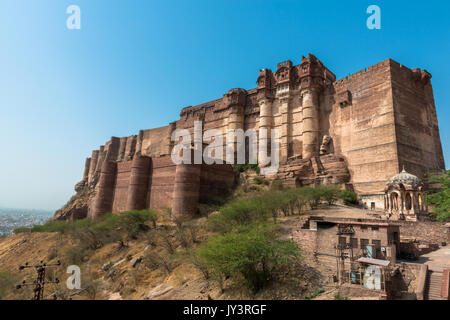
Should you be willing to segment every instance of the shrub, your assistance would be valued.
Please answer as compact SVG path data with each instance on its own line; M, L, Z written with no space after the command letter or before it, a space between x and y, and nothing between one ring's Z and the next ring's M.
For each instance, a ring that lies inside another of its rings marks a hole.
M330 205L334 204L337 201L340 190L338 187L332 186L323 186L325 187L321 187L321 195L323 199L324 200Z
M31 228L23 227L19 227L21 228L17 228L13 230L13 233L16 234L23 233L27 233L31 232Z
M183 248L187 248L190 247L191 243L189 234L187 228L183 227L179 227L175 232L175 237Z
M68 265L80 265L87 256L87 252L86 247L82 244L75 246L69 248L65 250L64 255L65 257L64 262Z
M239 164L234 167L240 172L245 172L249 170L253 170L254 171L258 174L260 173L260 169L258 165L259 164L252 164L248 163L250 164Z
M26 232L58 232L64 234L80 228L85 228L91 225L91 220L88 218L72 221L67 221L63 220L59 221L51 221L46 223L42 225L36 225L30 228L18 228L14 230L15 234Z
M172 237L168 231L163 231L159 233L160 238L160 242L161 246L167 250L170 254L174 254L175 252L175 246L173 242Z
M316 291L312 293L305 296L305 299L312 299L318 296L324 292L324 289L320 288L316 290L314 290Z
M446 171L427 180L430 183L436 183L440 185L440 190L437 191L428 195L426 200L427 204L434 206L434 208L431 214L436 217L437 221L444 222L450 219L450 171Z
M210 276L209 269L208 268L205 261L204 260L198 253L198 252L191 249L190 249L186 251L187 259L190 263L191 263L201 271L206 281L207 280L211 277Z
M255 177L253 181L254 181L255 184L259 185L263 184L264 180L263 178L259 177Z
M357 204L358 202L356 193L353 191L348 190L344 190L339 193L339 198L343 200L345 204Z
M305 200L309 205L311 209L315 209L319 206L322 196L322 190L320 187L316 188L310 187L303 187L301 191Z
M274 225L270 224L259 224L261 225L241 226L237 232L230 233L212 238L198 249L198 254L212 274L222 277L229 276L237 283L243 279L247 287L256 293L265 286L267 282L271 280L278 267L288 264L294 258L298 256L298 247L293 241L281 241L276 239L276 230Z
M209 226L215 231L223 233L230 232L235 226L248 224L259 221L263 221L267 219L269 213L265 209L260 197L253 197L255 198L242 199L236 200L226 205L220 209L219 214L211 216L209 219Z
M283 186L282 181L278 179L274 179L272 182L271 186L271 190L274 191L279 191L283 190L284 187Z
M339 294L335 294L334 296L334 300L348 300L348 298L344 296L342 296Z
M133 239L137 238L138 234L142 232L147 231L149 228L146 223L151 220L155 226L156 225L157 213L152 210L136 210L134 211L123 212L119 215L113 214L108 214L99 222L94 225L92 229L99 231L109 231L113 229L121 229L125 231L128 237Z
M151 269L164 269L167 273L171 273L176 266L176 262L175 255L171 254L150 253L144 256L144 263Z

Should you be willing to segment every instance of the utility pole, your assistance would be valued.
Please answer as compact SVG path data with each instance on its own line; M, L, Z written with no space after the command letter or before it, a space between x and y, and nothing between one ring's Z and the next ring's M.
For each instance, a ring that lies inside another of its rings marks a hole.
M54 281L45 281L46 269L49 267L56 267L61 265L59 258L55 264L47 264L41 260L39 264L33 265L29 265L27 261L24 265L20 265L19 270L21 271L28 268L35 268L37 274L37 278L31 282L26 282L25 280L20 284L16 286L16 289L20 289L26 286L34 286L34 291L33 289L34 295L33 300L42 300L44 296L44 290L45 284L49 284L53 283L58 284L60 280L56 277ZM56 300L56 295L54 295L54 299Z

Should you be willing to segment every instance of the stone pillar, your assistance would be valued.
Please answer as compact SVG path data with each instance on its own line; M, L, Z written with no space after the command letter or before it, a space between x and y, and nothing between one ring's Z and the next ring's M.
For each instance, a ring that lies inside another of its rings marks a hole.
M176 128L176 122L173 122L169 124L167 128L167 133L165 143L164 147L163 145L162 155L170 155L172 150L173 144L175 142L172 142L171 137L174 130L175 132Z
M267 152L262 152L258 154L258 158L259 166L262 167L269 163L271 146L271 132L273 120L273 110L272 112L273 101L267 98L262 98L264 99L259 100L260 111L259 120L259 129L267 129L267 137L259 137L259 144L266 145L267 147Z
M147 201L148 183L150 171L151 158L148 157L136 156L133 160L131 171L130 180L128 189L126 209L127 211L134 210L141 210L147 208Z
M136 148L136 155L141 155L142 153L142 148L144 132L143 130L140 130L138 136L137 135Z
M228 119L228 129L230 130L243 129L244 127L244 117L242 108L238 106L233 106L232 109Z
M289 101L290 99L289 95L286 95L280 98L281 107L280 105L281 119L281 125L280 148L280 163L286 163L290 154L289 150L290 136L290 123L291 119L290 118L291 114Z
M95 173L98 160L99 154L99 150L93 150L92 153L90 164L88 179L88 183L91 183Z
M305 159L320 155L319 154L319 126L318 103L318 93L317 89L308 88L302 91L302 96L303 136L302 158Z
M118 159L119 153L120 143L120 139L116 137L112 137L108 149L106 153L105 161L115 161Z
M96 166L96 172L99 173L101 172L102 165L105 160L106 156L106 154L104 150L105 148L104 146L100 146L99 154Z
M90 217L94 219L98 218L107 213L112 211L116 174L117 164L114 162L108 162L104 161L102 165L99 182L98 182L96 198L95 197L94 206L92 212L90 212Z
M91 158L86 158L84 171L83 176L83 181L88 181L89 174L90 168Z
M135 155L136 147L137 136L131 136L127 138L125 150L124 161L128 161L133 159L134 155Z
M119 139L121 140L120 141L119 150L117 161L121 162L122 161L124 160L125 156L125 151L126 147L127 137L123 137Z
M231 112L228 119L228 130L236 130L240 129L244 130L244 111L242 106L236 105L231 107ZM245 147L245 139L244 142L244 146L242 146L240 142L237 138L236 141L230 145L229 146L230 148L233 147L235 152L234 163L237 164L237 152L241 147ZM227 143L228 146L228 140L226 143Z
M195 215L197 211L200 189L200 185L201 165L189 164L181 164L176 166L176 171L173 198L172 214L175 219L189 218Z

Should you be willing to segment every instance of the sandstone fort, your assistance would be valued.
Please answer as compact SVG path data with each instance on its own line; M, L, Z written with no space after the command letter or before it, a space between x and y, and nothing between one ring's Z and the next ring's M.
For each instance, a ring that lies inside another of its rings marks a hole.
M388 214L403 213L420 213L424 208L420 181L429 171L445 169L431 82L431 74L420 68L411 69L390 59L385 60L338 80L331 70L310 53L297 66L288 60L277 64L276 70L264 69L255 74L257 87L252 89L231 89L219 99L181 109L180 119L160 128L142 130L131 137L113 137L86 159L83 180L76 185L77 193L65 207L56 213L54 219L72 219L101 216L106 213L149 208L171 208L175 215L194 215L198 203L233 186L236 175L231 165L202 165L173 164L170 155L175 143L171 138L173 131L179 129L193 130L195 121L202 121L203 130L218 129L224 133L228 129L279 130L279 171L266 178L280 180L287 186L316 185L335 185L355 191L366 206L373 209L384 209ZM392 191L398 183L409 186L397 192ZM271 144L269 134L266 143ZM404 169L402 175L396 176Z

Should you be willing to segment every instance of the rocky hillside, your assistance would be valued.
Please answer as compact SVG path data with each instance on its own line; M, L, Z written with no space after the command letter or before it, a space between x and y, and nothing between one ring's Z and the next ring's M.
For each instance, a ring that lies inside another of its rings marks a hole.
M209 236L204 227L207 218L199 218L192 225L197 231L192 240L192 235L183 240L178 232L175 224L161 222L156 230L141 234L139 238L125 243L120 240L111 242L92 249L85 249L76 233L67 234L34 232L30 233L21 233L13 236L0 238L0 299L30 299L32 295L31 288L15 290L14 286L24 279L31 280L35 277L35 270L19 271L18 266L26 262L36 263L42 260L53 264L59 257L62 263L61 267L53 268L48 275L51 280L57 275L61 281L59 285L50 284L46 290L45 297L56 293L59 299L220 299L300 299L316 291L321 285L321 277L319 272L305 263L300 263L280 276L280 281L274 281L266 288L255 295L243 287L236 286L229 280L224 281L222 290L217 282L210 279L206 279L203 272L189 256L189 251L196 247ZM66 267L73 264L79 265L82 271L82 290L68 290L65 285L67 278ZM284 229L289 232L289 225L298 223L298 216L285 223Z
M34 270L19 271L18 266L27 262L33 264L43 260L49 264L61 259L62 265L49 271L46 276L51 280L58 276L61 281L59 285L52 284L46 287L45 297L56 294L59 299L287 299L318 298L328 289L335 289L335 284L330 281L328 266L317 265L314 259L291 241L293 230L300 228L311 214L317 214L320 205L328 208L330 202L336 201L340 191L335 188L303 188L285 189L281 180L270 181L247 169L241 176L240 184L231 195L211 203L200 205L197 218L187 221L173 221L170 210L150 210L126 212L119 215L110 214L97 221L86 219L71 221L53 221L12 236L0 238L0 299L28 299L32 297L31 288L15 290L15 286L23 280L32 281L36 275ZM72 264L81 268L81 290L70 290L66 289L67 269ZM266 265L266 260L257 260L250 265L240 257L247 254L249 259L260 256L253 253L263 247L262 254L269 252L268 260L285 251L285 256L280 258L281 264L273 262ZM81 198L75 197L66 205L67 211L74 210L88 201L91 194L87 191ZM229 259L236 259L236 263L244 263L240 269L226 269ZM257 281L246 275L249 270L261 278ZM228 256L221 264L215 260L221 258L219 251ZM334 200L330 201L330 191Z

